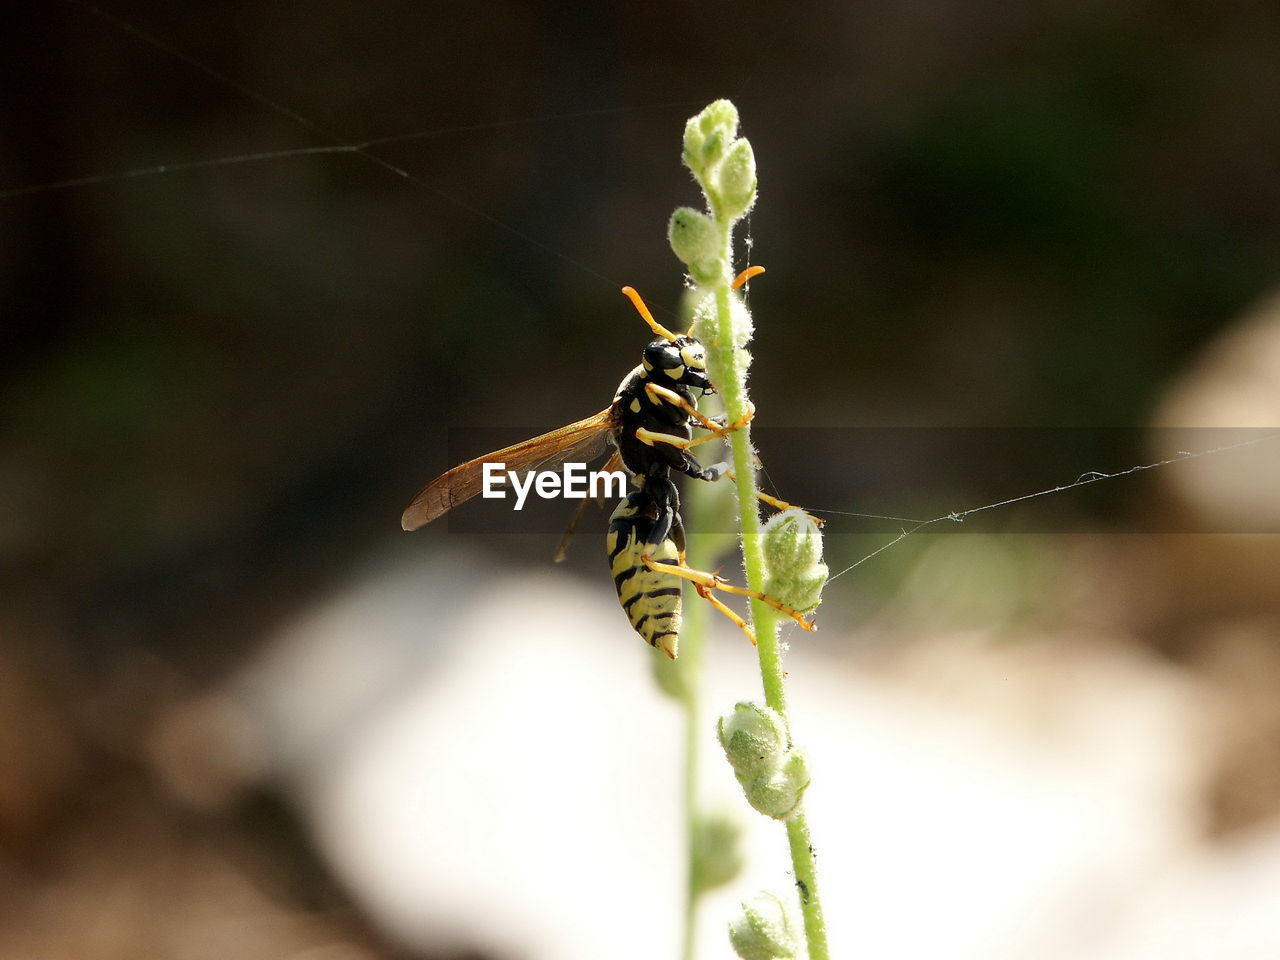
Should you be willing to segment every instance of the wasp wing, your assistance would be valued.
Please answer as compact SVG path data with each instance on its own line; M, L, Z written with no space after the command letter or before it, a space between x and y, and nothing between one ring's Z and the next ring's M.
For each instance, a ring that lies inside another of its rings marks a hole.
M415 530L478 494L482 489L484 463L503 462L506 470L516 471L557 464L576 456L585 461L593 459L601 453L615 424L610 407L593 416L567 425L551 432L493 452L454 467L424 487L414 498L402 515L402 528L407 531Z
M569 546L592 498L585 497L572 515L565 531L554 555L554 562L561 563L566 559ZM602 472L606 473L624 469L621 457L616 451L602 468ZM599 505L604 506L604 496L596 498Z

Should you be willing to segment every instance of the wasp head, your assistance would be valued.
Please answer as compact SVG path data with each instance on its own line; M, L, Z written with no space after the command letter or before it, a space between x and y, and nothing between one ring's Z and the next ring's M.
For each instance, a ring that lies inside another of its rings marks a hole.
M645 370L661 385L664 380L700 389L706 394L715 392L706 372L706 353L704 345L696 337L678 336L674 340L656 339L645 348L643 363Z

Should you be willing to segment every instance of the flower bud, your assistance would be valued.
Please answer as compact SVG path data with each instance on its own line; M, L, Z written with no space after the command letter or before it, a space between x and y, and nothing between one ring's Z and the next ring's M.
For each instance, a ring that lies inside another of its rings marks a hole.
M744 138L734 141L718 171L716 197L719 215L731 221L744 215L754 203L757 191L756 163L750 142Z
M693 822L693 833L691 845L692 873L692 884L695 892L700 893L728 884L740 874L744 861L741 843L742 826L738 820L725 812L698 815Z
M669 219L668 236L672 250L683 263L690 266L718 259L722 245L714 222L705 214L688 207L679 207Z
M718 738L735 773L739 777L756 775L760 772L772 772L788 745L788 736L783 718L769 707L747 702L738 702L733 713L719 719L717 727Z
M741 904L741 913L729 924L729 937L734 950L742 960L788 960L797 956L797 924L785 902L772 893L762 892Z
M714 384L733 382L744 376L753 359L746 347L750 343L754 330L753 318L747 306L736 293L731 294L729 300L729 339L722 337L717 311L716 295L711 291L707 291L695 304L693 315L698 335L708 349L708 371Z
M738 777L747 800L756 811L777 820L788 820L799 811L803 795L812 780L805 756L797 749L793 748L786 752L781 766L773 770L763 771L753 778Z
M706 286L714 285L716 281L725 277L726 273L725 263L722 258L715 258L711 260L687 264L690 276L696 283Z
M827 565L822 561L822 534L817 522L802 510L794 507L771 516L764 526L764 551L768 572L764 593L802 613L809 612L818 606L829 572Z
M712 168L721 161L727 148L735 138L738 126L738 112L730 101L722 99L714 102L686 123L682 155L685 164L699 181L704 184Z

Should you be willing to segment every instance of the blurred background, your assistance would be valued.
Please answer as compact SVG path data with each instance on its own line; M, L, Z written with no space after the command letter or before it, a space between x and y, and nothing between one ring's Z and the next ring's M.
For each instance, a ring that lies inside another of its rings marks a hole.
M1226 444L1254 443L917 532L831 583L816 635L792 636L793 725L816 770L809 803L834 946L845 955L892 957L1276 957L1280 951L1280 504L1275 492L1280 392L1280 10L1272 3L907 3L675 4L213 2L192 6L122 0L34 4L10 14L0 105L0 958L615 958L675 956L682 882L677 709L653 688L646 651L618 612L591 517L567 565L550 565L560 513L535 522L493 504L468 505L480 533L438 524L409 538L397 521L412 492L456 460L485 452L468 431L498 427L511 442L600 410L646 339L618 286L632 283L670 320L683 280L664 238L671 209L700 200L678 159L683 121L715 97L734 99L760 164L760 200L745 229L768 275L752 283L761 454L782 496L824 510L927 519ZM721 930L737 899L788 882L781 833L746 813L750 872L707 908L704 957L729 955ZM712 652L711 711L758 695L751 653L727 623ZM901 524L830 514L827 558L839 571L890 543ZM710 757L707 791L740 808L732 778Z

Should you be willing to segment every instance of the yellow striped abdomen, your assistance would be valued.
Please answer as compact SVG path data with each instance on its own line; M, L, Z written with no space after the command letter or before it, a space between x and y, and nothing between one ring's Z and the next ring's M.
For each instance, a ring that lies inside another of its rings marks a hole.
M611 517L607 538L610 566L620 602L634 629L651 645L660 649L670 657L675 659L681 620L681 577L648 569L642 559L647 548L654 562L683 563L683 533L678 516L674 516L670 534L658 544L647 546L657 518L657 509L652 498L642 491L635 491L620 504Z

